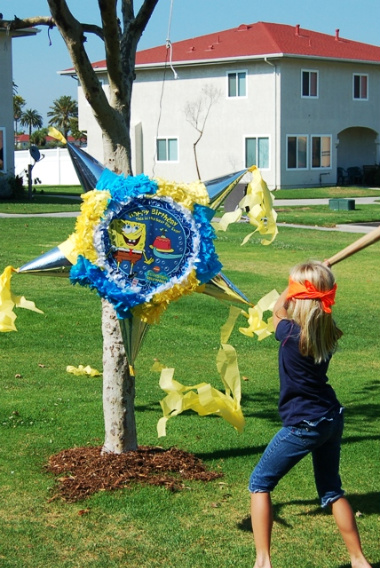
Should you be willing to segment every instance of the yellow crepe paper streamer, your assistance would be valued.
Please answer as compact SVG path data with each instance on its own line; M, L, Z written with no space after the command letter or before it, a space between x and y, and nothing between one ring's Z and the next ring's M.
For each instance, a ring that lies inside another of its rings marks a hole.
M260 299L256 305L248 309L248 314L243 310L240 311L248 320L248 328L239 328L239 331L243 334L249 337L254 337L254 333L257 336L259 341L267 337L274 332L273 321L273 317L270 317L266 323L263 319L263 314L267 311L272 311L279 295L276 290L271 290L267 295Z
M48 130L48 135L56 139L62 143L65 144L67 144L67 140L66 139L60 131L54 127L50 127Z
M247 192L244 198L239 202L239 206L235 211L229 212L224 214L219 223L212 224L216 231L226 231L230 224L241 220L242 216L248 216L250 224L256 227L255 231L245 237L242 244L244 244L257 232L270 238L261 240L262 245L269 245L275 238L278 233L276 221L277 215L273 208L274 199L260 173L257 167L251 167L252 174L252 178L247 188Z
M237 318L241 310L235 307L231 307L229 317L221 332L221 346L217 358L217 365L225 390L225 394L204 382L190 386L186 386L174 380L174 369L165 368L161 371L160 386L168 395L160 403L164 415L158 422L157 427L158 437L166 436L166 423L170 418L190 409L196 412L201 416L216 414L221 416L236 428L239 433L243 431L245 423L240 404L241 396L241 384L236 352L234 348L226 343L235 324Z
M209 196L206 187L202 182L198 181L187 184L181 184L157 178L155 180L158 185L158 189L156 195L159 196L171 197L175 201L192 211L195 203L207 206L209 203Z
M166 436L166 424L170 418L190 409L202 416L213 414L220 415L240 432L244 429L245 422L241 407L241 380L236 351L228 342L236 323L237 318L242 314L248 319L248 328L239 328L240 332L250 337L257 336L260 341L274 332L272 316L266 323L263 319L264 312L272 311L279 295L274 289L258 301L255 307L249 309L248 314L238 307L231 306L228 319L221 329L221 345L216 360L217 369L225 389L224 393L204 382L189 386L184 385L174 379L174 369L165 367L157 360L151 369L161 371L160 386L168 395L160 403L164 415L158 422L157 427L158 437Z
M81 213L77 219L75 231L71 236L74 251L79 255L82 255L95 264L98 258L98 255L94 246L93 240L95 227L99 224L106 209L111 196L109 190L93 190L82 195L83 203L81 207Z
M0 277L0 332L18 331L14 323L17 317L13 311L15 307L19 307L40 313L44 313L35 306L34 302L28 300L23 296L17 296L11 292L11 282L12 274L18 271L11 266L7 266Z
M96 369L95 369L88 365L87 366L79 365L78 367L70 366L70 365L66 367L66 371L69 373L76 375L76 376L85 375L93 377L97 376L101 376L101 373Z

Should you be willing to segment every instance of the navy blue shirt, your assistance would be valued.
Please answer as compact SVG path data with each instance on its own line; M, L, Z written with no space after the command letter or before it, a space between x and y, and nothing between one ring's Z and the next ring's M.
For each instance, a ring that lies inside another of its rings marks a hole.
M279 410L280 417L284 426L294 426L305 420L310 421L316 421L325 416L331 411L340 408L340 404L332 387L328 383L327 372L330 360L315 364L313 357L301 355L299 348L299 340L300 328L294 321L284 319L279 322L276 329L275 338L280 341L279 356L279 367L280 387Z

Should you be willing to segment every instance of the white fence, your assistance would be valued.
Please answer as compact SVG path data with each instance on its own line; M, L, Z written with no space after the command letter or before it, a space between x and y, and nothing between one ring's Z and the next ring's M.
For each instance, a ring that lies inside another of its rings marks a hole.
M32 177L33 181L37 178L40 180L42 185L81 185L77 176L69 154L67 148L53 148L55 149L40 150L42 160L35 163L32 172ZM34 162L30 155L29 150L18 150L14 152L15 160L15 174L24 177L24 184L27 184L26 172L30 163L33 164Z

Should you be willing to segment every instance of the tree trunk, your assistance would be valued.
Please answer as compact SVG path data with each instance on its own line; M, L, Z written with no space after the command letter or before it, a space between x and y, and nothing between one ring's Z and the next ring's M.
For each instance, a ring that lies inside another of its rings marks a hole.
M134 408L135 388L135 378L130 368L125 351L119 321L113 308L107 301L102 300L103 363L103 407L105 427L105 440L102 452L118 454L137 449L137 437Z
M79 22L72 14L65 0L47 0L52 17L39 17L20 20L0 21L0 28L9 29L21 29L37 25L51 26L56 25L64 40L73 63L85 97L92 108L95 117L103 133L105 166L114 172L127 174L131 173L130 114L132 87L135 74L135 56L138 42L159 0L143 0L136 16L133 7L133 0L122 0L121 22L116 11L117 0L97 0L102 22L102 27ZM103 349L103 404L105 424L105 433L104 452L120 453L137 449L137 440L134 409L135 380L126 356L120 325L113 307L103 299L102 317ZM88 33L94 34L104 40L109 84L109 101L96 75L85 48L86 37Z
M105 440L102 452L119 454L128 451L136 450L138 445L134 410L135 388L135 377L128 362L119 321L112 305L102 299L103 366L103 407L105 430ZM130 159L125 147L129 148L127 136L124 138L125 146L117 142L121 136L116 125L113 138L103 134L105 164L109 169L128 175L130 171ZM115 118L115 111L112 110L110 118Z

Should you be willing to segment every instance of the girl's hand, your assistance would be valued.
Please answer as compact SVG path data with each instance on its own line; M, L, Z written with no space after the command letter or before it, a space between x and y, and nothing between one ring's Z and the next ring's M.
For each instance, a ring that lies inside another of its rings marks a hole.
M280 295L276 302L276 303L273 309L273 321L274 329L276 330L278 323L283 319L287 319L287 307L289 302L286 298L288 291L288 286Z

